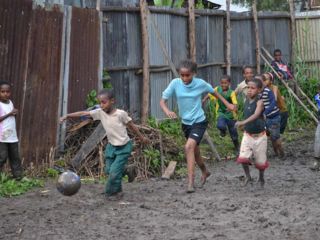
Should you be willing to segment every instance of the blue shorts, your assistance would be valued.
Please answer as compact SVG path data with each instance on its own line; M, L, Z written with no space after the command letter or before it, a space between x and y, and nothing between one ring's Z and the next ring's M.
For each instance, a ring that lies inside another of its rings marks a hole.
M281 119L280 115L278 115L272 118L267 118L266 120L266 124L267 132L270 137L272 141L275 141L279 139L280 137L280 125Z
M201 122L192 124L193 125L188 125L182 124L182 129L186 138L186 139L191 138L195 140L197 144L198 145L199 145L206 130L208 123L208 121L206 120Z

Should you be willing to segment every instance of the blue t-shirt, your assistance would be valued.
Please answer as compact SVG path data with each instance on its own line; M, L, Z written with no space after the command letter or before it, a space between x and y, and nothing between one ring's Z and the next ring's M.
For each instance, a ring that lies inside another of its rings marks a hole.
M317 104L318 110L319 112L320 110L320 93L316 94L314 98Z
M182 119L182 123L187 125L191 125L195 123L201 122L205 120L205 116L204 112L202 108L202 95L205 93L214 93L214 89L210 84L199 78L194 78L188 85L184 84L180 77L172 80L166 89L162 92L162 98L166 100L170 98L174 93L176 97L179 110L179 115Z

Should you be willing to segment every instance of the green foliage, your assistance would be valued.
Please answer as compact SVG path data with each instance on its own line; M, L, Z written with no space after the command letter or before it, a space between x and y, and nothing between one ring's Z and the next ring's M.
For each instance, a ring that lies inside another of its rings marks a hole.
M2 173L0 175L0 197L10 197L20 195L35 187L43 187L44 185L43 181L35 179L29 179L25 177L22 180L18 181L14 179L9 178L6 174Z
M205 7L202 0L197 0L196 5L195 3L195 8L198 9L204 9Z
M182 132L181 128L181 124L179 120L175 119L169 120L171 119L164 120L157 123L157 120L153 117L152 117L148 119L148 125L154 128L160 129L162 133L170 135L176 137L180 137Z
M289 7L288 2L287 0L257 0L257 10L260 11L289 11ZM253 0L232 0L232 3L247 7L251 9L253 2Z
M145 158L149 161L150 167L150 171L154 174L161 172L161 160L160 151L156 149L151 148L147 148L143 150L143 154Z
M47 175L48 177L57 178L59 176L59 172L55 169L51 168L48 168L47 171Z
M89 94L87 96L86 100L86 104L88 108L91 107L92 107L98 104L97 93L97 91L95 90L91 90Z

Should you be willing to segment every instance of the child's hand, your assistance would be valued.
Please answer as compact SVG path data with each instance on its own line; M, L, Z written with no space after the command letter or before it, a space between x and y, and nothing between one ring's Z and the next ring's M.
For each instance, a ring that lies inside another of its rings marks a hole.
M235 111L236 110L236 106L232 104L229 104L227 107L228 110L231 111Z
M243 125L243 121L238 121L235 123L235 127L238 128L242 128L244 124Z
M164 114L168 115L166 116L172 119L178 118L177 117L177 116L175 112L169 111Z
M64 116L59 119L60 124L62 124L67 118L67 116Z
M14 116L17 115L18 111L17 109L13 109L10 113L10 115Z

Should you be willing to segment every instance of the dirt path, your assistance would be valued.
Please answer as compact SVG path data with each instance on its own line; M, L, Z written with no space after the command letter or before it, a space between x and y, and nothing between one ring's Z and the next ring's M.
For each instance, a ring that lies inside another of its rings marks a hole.
M308 166L312 160L312 136L287 145L288 157L283 161L272 159L270 168L266 173L266 186L264 190L259 190L256 183L245 188L240 187L241 179L243 174L240 166L231 161L218 163L210 167L213 174L204 188L191 195L185 193L185 179L168 181L152 180L140 183L124 184L125 195L122 202L106 202L101 194L103 186L99 184L93 184L83 185L79 193L72 197L64 197L55 190L54 184L48 183L45 189L51 190L46 193L41 193L44 189L34 191L19 197L10 199L0 199L0 239L55 239L59 240L68 239L115 239L119 240L184 239L238 239L294 239L309 240L320 239L320 173L309 171ZM253 176L257 176L258 172L251 167Z

